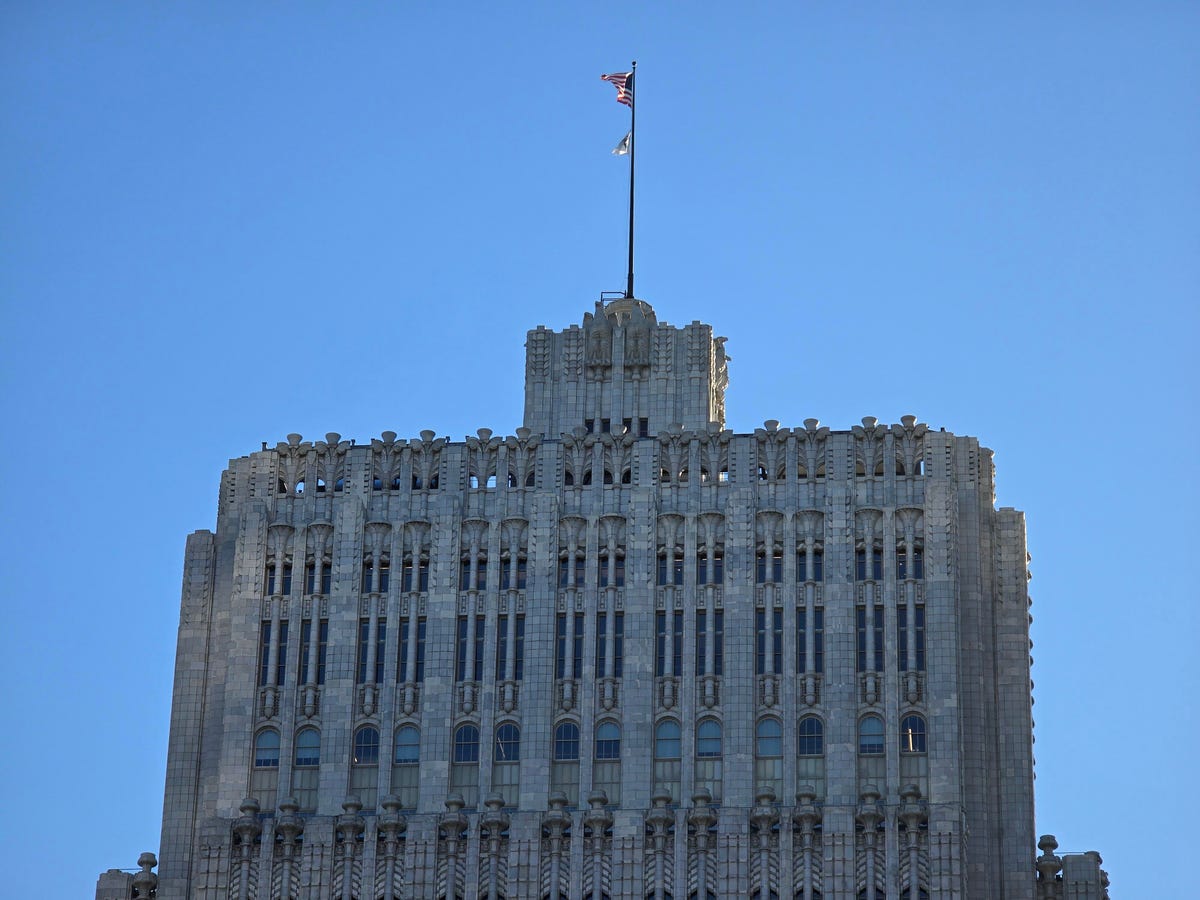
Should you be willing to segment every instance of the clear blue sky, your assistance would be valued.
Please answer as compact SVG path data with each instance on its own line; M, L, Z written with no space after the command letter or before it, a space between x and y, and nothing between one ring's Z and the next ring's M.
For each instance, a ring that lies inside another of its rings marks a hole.
M847 428L869 414L891 423L910 411L932 426L978 436L996 451L998 503L1027 511L1033 574L1038 822L1069 850L1100 849L1119 896L1183 896L1194 890L1185 815L1196 757L1197 351L1200 275L1200 6L1194 3L766 4L457 3L111 3L9 2L0 14L0 281L4 401L3 582L0 865L6 894L90 898L97 874L157 847L184 535L214 525L218 477L227 460L287 435L413 436L426 427L457 439L483 425L508 434L520 423L524 331L538 323L564 328L624 280L626 162L610 155L629 118L597 76L639 59L638 292L673 324L704 319L730 338L729 425L747 431L769 418Z

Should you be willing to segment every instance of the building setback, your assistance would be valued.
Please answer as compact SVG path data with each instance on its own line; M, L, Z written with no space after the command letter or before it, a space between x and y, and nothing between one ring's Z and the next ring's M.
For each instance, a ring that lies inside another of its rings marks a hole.
M792 429L770 420L750 435L724 429L728 356L709 324L661 324L647 303L629 298L598 304L579 327L528 332L524 424L511 436L379 438L362 445L333 434L312 443L299 436L231 462L221 481L217 528L187 538L159 869L146 853L139 872L101 875L97 900L255 898L826 898L1107 898L1098 854L1056 856L1051 836L1035 848L1026 540L1022 513L994 506L992 454L975 439L928 428L911 416L834 431L811 419Z

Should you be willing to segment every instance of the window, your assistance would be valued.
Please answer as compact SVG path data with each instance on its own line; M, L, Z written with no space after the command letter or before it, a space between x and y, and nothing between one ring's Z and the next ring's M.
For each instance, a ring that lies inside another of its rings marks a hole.
M683 552L681 547L674 548L660 548L658 555L657 572L657 583L660 586L670 585L683 586Z
M883 670L884 648L883 644L884 610L882 606L873 606L871 614L870 635L872 639L872 646L868 650L868 612L866 606L858 606L856 610L856 665L859 672L872 671L879 672Z
M414 620L411 616L400 620L399 657L397 671L397 681L419 683L424 681L426 639L427 633L427 625L425 617ZM413 635L414 623L416 633Z
M782 581L782 569L783 555L781 551L776 549L769 552L761 548L756 555L756 583L778 583Z
M377 795L379 751L379 734L377 729L371 726L364 726L355 733L353 743L353 753L351 763L350 794L357 796L362 803L365 810L372 810L376 807Z
M756 627L756 674L780 674L782 670L782 609L756 609L755 615Z
M603 722L597 726L596 733L593 769L593 789L605 791L610 805L620 806L620 768L621 740L619 726L612 722Z
M656 612L655 675L659 677L666 675L678 677L682 674L683 619L683 612L678 610L671 613L661 610ZM670 622L670 630L668 633L668 622Z
M921 547L913 547L911 568L909 564L907 551L904 545L899 545L896 552L897 568L897 579L902 580L910 578L919 580L924 578L923 563L923 551Z
M707 610L698 610L696 614L696 675L723 675L723 609L717 609L710 615ZM708 632L711 626L712 633Z
M270 649L272 626L270 621L263 621L260 626L259 657L259 685L264 686L269 683L270 669L269 653Z
M823 724L819 718L810 715L802 718L798 724L797 735L797 786L810 785L818 798L824 798L825 784L823 735Z
M556 624L556 638L555 667L556 679L571 678L578 679L582 677L584 629L584 615L579 613L558 614ZM568 635L568 628L572 630Z
M796 647L797 673L802 674L810 672L817 673L823 672L823 607L813 607L811 619L806 608L798 608L796 615ZM811 636L812 642L811 654L808 647L808 641ZM811 630L808 626L811 620Z
M359 628L358 657L356 669L356 680L358 684L371 683L380 684L383 680L386 638L386 619L376 619L374 654L372 658L371 619L360 619Z
M553 743L553 757L551 777L551 791L562 791L567 797L569 806L578 806L578 764L580 748L579 726L572 722L563 722L555 727Z
M280 733L273 729L264 729L255 737L249 794L257 800L263 812L275 810L280 756Z
M782 727L778 719L766 718L759 721L756 727L755 760L755 789L771 788L778 797L782 790Z
M505 559L501 568L501 590L516 590L521 591L526 589L527 575L527 560L525 554L520 554L515 561L515 574L513 562Z
M813 548L810 555L803 546L797 551L796 560L796 582L803 582L807 581L818 582L823 581L823 550L819 548Z
M625 582L625 560L624 551L618 548L613 551L611 555L607 549L601 551L599 555L598 572L598 587L605 588L610 586L617 587L623 587Z
M910 714L902 719L900 731L900 778L904 784L915 783L923 796L927 796L928 785L927 733L926 722L920 715Z
M926 753L926 727L924 719L918 715L908 715L902 721L900 739L900 750L904 753Z
M325 684L327 652L329 635L329 625L328 620L319 620L317 630L316 660L317 664L315 673L310 670L310 657L313 650L312 637L312 619L302 622L301 646L300 684Z
M882 551L877 547L870 550L870 567L868 572L868 550L860 546L856 551L856 580L860 581L873 580L877 581L882 580Z
M314 728L308 727L300 730L296 735L294 757L294 766L292 774L292 793L301 811L314 813L317 807L320 755L320 733Z
M374 562L369 558L365 558L362 564L362 572L360 590L363 593L371 593L374 582Z
M699 548L697 556L697 583L702 585L707 584L719 584L723 582L723 548L717 547L712 552L712 557L710 563L709 555L705 548Z
M420 737L417 729L409 724L396 729L393 762L391 780L391 792L399 798L403 809L413 810L417 808L419 792Z
M472 590L482 591L486 589L488 560L485 552L480 551L473 559L470 554L463 555L460 565L460 580L459 589L463 591Z
M596 615L596 678L610 677L621 678L623 673L623 627L624 615L622 611L611 614L611 625L613 632L610 643L608 632L610 625L610 614L599 611ZM607 655L610 648L612 653L611 668Z
M305 593L328 595L331 591L331 579L332 573L330 560L322 559L319 568L315 560L309 560L306 565L305 584Z
M472 680L482 682L483 670L483 656L485 636L485 616L460 616L457 621L456 662L456 681ZM474 634L470 627L474 624Z
M859 728L859 755L879 755L884 753L884 730L882 721L878 716L868 715L861 720Z
M559 587L571 587L582 588L584 584L585 571L583 551L564 551L560 553L559 564Z
M512 650L512 679L520 682L523 678L523 663L525 632L525 620L523 616L500 616L498 620L496 667L495 679L498 681L507 680L510 649L509 644L509 634L510 628L514 633Z
M473 807L478 804L479 762L479 732L477 726L466 724L461 726L454 732L453 743L453 753L450 783L450 792L462 794L466 806Z
M914 605L913 610L913 622L912 635L909 634L908 608L900 604L897 608L897 633L898 665L899 671L925 671L925 608L921 605ZM910 636L912 641L913 653L910 658L909 647Z
M493 754L492 789L500 794L508 806L518 806L519 796L520 732L518 727L511 723L503 723L496 730Z
M680 778L681 736L679 724L673 720L665 720L656 725L655 734L653 776L653 791L665 790L677 804L680 798Z
M428 559L418 556L416 561L411 554L404 559L402 571L402 591L407 593L415 591L422 592L428 591L429 571Z
M705 719L699 723L696 735L695 785L697 789L703 788L709 790L715 803L721 802L723 782L722 745L722 725L714 719Z

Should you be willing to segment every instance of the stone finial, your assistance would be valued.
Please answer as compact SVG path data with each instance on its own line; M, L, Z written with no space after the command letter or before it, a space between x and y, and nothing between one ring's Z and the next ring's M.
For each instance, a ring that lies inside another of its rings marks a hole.
M573 823L570 813L566 811L568 800L567 795L560 791L553 791L548 798L548 810L542 814L541 824L544 834L551 839L560 839Z
M245 798L239 808L241 815L234 823L233 831L241 844L246 845L252 844L262 832L262 827L258 819L260 808L258 802L253 798Z
M613 815L607 808L608 798L606 792L602 790L593 790L587 797L589 808L584 815L584 825L595 835L603 834L613 824Z
M279 803L279 811L283 814L278 817L275 828L276 833L282 836L286 843L290 843L305 830L303 819L298 815L299 807L295 798L289 797Z
M378 817L378 830L383 839L387 841L396 841L407 829L407 818L398 811L402 808L402 803L399 797L393 794L389 794L382 798L380 805L384 811Z
M362 804L358 797L351 795L342 804L343 814L336 819L335 828L339 840L355 842L365 828L365 821L359 813L362 808Z
M1043 854L1037 857L1036 864L1039 879L1046 882L1052 882L1063 867L1062 859L1053 852L1059 847L1058 843L1054 835L1041 835L1037 846Z
M756 793L755 800L755 806L750 812L750 821L753 827L761 833L769 832L778 823L780 816L779 811L775 804L776 794L770 786L761 786Z
M855 817L857 822L863 826L864 830L873 833L884 818L879 808L880 795L875 785L865 785L860 796L860 803Z
M142 869L132 877L132 884L134 891L134 896L140 898L148 898L153 896L158 886L158 876L151 871L158 863L155 853L149 852L143 852L138 858L138 866Z
M802 785L796 795L796 801L797 805L792 817L794 825L804 832L811 832L822 819L822 814L820 808L816 806L816 791L811 785Z

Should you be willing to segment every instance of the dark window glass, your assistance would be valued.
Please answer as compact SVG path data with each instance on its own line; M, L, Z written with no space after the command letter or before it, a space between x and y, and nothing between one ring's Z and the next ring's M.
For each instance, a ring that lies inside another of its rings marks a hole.
M453 762L458 763L477 763L479 759L479 731L474 725L463 725L458 728L454 735Z
M798 756L821 756L823 752L823 727L821 721L816 716L806 716L800 720L798 731Z
M559 761L573 761L579 759L579 730L577 725L571 722L566 722L558 725L555 730L554 739L554 760Z
M902 753L926 753L926 726L925 721L920 715L910 715L903 718L900 733L900 749Z
M517 725L506 723L497 728L494 749L494 762L514 762L520 760L520 733Z
M368 726L360 729L355 735L352 761L354 765L374 765L378 763L379 757L379 732L373 727Z
M884 753L884 730L882 721L879 717L871 715L863 718L860 723L859 730L859 754L864 755L879 755Z
M620 758L620 731L618 726L611 722L604 722L597 727L596 735L595 758L599 760L614 760Z

